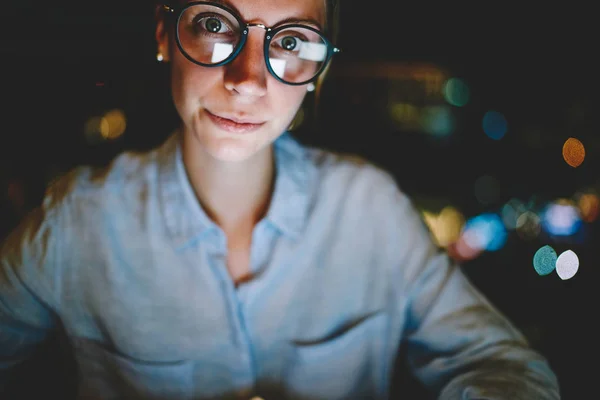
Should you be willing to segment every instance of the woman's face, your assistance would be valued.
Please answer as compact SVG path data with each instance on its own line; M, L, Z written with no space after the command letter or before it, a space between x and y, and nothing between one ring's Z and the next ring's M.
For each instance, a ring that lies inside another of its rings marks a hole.
M289 127L307 92L307 85L293 86L279 82L267 71L263 50L265 30L258 27L251 27L244 48L232 62L222 67L202 67L191 62L178 50L172 30L167 31L163 22L159 21L156 33L160 52L166 56L171 65L171 84L174 103L182 120L187 142L199 144L203 150L216 159L223 161L243 161L265 149ZM227 0L218 2L238 11L243 20L272 27L286 20L315 20L323 27L325 20L325 8L323 0Z

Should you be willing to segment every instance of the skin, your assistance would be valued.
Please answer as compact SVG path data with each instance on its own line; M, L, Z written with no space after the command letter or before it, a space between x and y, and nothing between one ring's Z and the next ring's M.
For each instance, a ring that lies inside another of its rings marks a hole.
M157 21L156 36L159 51L171 65L171 85L174 104L181 118L183 137L182 147L184 163L188 176L200 202L213 220L227 231L233 232L241 226L245 226L245 231L262 217L269 203L274 177L274 158L272 148L273 143L288 127L302 103L307 92L307 86L294 86L283 84L270 75L266 67L263 53L264 29L251 28L245 47L234 61L222 67L208 68L196 65L185 58L177 47L171 30L167 29L163 20L159 17ZM273 26L288 18L316 20L322 26L325 21L325 6L322 0L230 0L225 4L236 10L245 21ZM264 123L258 130L243 134L227 132L219 128L209 117L209 112L218 115L230 116Z

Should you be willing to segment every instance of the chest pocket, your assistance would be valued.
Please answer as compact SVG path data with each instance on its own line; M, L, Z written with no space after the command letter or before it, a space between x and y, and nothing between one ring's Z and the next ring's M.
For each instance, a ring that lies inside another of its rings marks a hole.
M384 390L382 377L379 372L383 358L386 315L382 312L367 318L336 336L312 343L295 343L292 352L291 361L286 367L284 375L286 389L291 399L300 398L327 399L328 400L354 398L374 398Z
M79 367L79 398L92 399L112 399L116 398L139 399L190 399L192 394L192 361L156 362L151 362L136 360L109 350L94 341L89 340L75 339L74 344L76 356Z

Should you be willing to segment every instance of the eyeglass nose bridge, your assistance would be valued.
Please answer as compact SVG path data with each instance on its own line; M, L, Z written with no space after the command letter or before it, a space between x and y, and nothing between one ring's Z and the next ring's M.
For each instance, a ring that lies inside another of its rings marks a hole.
M269 31L272 29L270 28L265 25L261 23L248 23L247 25L246 23L246 28L255 27L259 27L263 29L268 32Z
M249 33L249 29L252 27L257 27L263 29L265 32L265 46L268 41L270 41L271 37L269 33L272 29L261 23L246 23L244 30L242 32L242 42L241 42L238 50L233 55L230 61L231 61L237 57L246 43L247 37ZM265 61L268 66L268 60L266 52L265 55Z
M244 35L247 35L249 32L249 28L253 27L257 27L262 29L265 30L266 34L266 38L267 40L270 39L269 33L272 29L261 23L248 23L247 22L246 27L243 32Z

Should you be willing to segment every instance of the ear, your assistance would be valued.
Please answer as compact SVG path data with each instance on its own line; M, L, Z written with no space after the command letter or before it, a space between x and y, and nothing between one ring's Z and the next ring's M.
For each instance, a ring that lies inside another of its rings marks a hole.
M163 55L163 60L165 62L169 61L170 53L170 45L168 29L168 21L165 19L168 18L167 12L162 5L158 5L155 10L155 17L156 25L155 38L157 42L157 52Z

